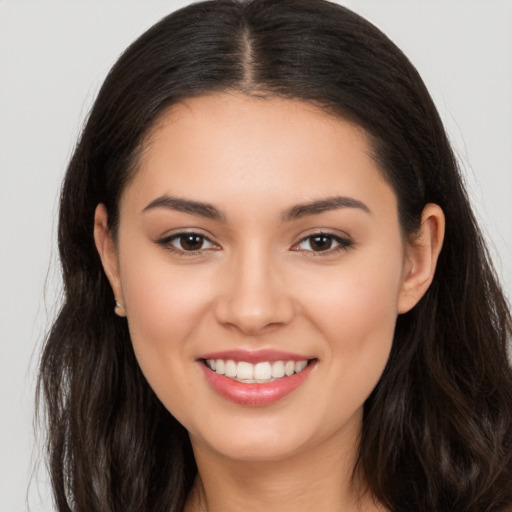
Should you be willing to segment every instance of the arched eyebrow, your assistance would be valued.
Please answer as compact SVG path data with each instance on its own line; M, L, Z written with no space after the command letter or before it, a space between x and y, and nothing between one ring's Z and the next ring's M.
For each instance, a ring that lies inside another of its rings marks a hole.
M163 208L181 212L196 216L203 217L214 220L225 221L225 215L219 210L211 204L180 198L170 196L166 194L155 199L146 206L143 210L143 212L158 208Z
M283 213L282 218L282 222L289 222L306 216L318 214L328 211L344 208L354 208L359 209L371 215L371 211L367 205L356 199L343 196L335 196L333 197L317 200L307 203L295 205Z

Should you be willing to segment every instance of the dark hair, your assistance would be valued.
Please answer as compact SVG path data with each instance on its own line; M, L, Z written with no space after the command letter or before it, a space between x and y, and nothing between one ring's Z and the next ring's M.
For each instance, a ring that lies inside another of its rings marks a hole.
M63 306L48 337L42 358L38 391L47 408L49 464L58 511L168 512L181 510L197 470L187 433L161 404L141 374L132 349L126 321L113 313L113 294L105 276L93 240L94 211L99 202L106 204L110 228L115 234L118 218L118 200L136 166L152 128L166 109L188 97L235 89L247 94L301 99L366 129L379 168L397 194L401 227L406 236L414 236L425 204L438 203L446 215L446 238L432 286L413 310L398 317L391 355L378 385L366 401L357 470L362 474L370 492L393 512L431 511L497 512L512 507L512 372L507 357L507 338L512 331L510 314L470 207L455 160L436 109L418 73L398 48L380 31L350 10L323 0L222 0L197 3L171 14L148 30L124 52L105 80L71 160L62 189L58 237L65 293Z

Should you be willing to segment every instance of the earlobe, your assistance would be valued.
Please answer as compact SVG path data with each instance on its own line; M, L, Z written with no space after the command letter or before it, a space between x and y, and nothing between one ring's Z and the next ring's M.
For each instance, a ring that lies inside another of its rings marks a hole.
M103 268L112 288L115 299L115 312L120 316L126 316L123 293L120 281L116 249L108 224L108 216L106 208L104 204L99 204L96 208L94 220L94 238L96 247L99 255L102 262Z
M445 225L445 219L443 211L437 204L428 203L423 210L420 229L413 242L408 243L406 247L406 259L398 303L398 314L406 313L414 307L428 289L433 280L439 255L443 244Z

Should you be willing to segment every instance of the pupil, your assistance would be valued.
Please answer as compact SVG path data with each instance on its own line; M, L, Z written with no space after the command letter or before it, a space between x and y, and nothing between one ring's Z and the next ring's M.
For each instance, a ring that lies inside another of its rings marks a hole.
M190 235L185 235L181 237L180 242L183 249L190 251L198 250L202 248L201 247L203 242L202 236L192 234Z
M328 236L322 235L313 236L310 242L312 249L318 251L324 251L330 249L332 244L332 239Z

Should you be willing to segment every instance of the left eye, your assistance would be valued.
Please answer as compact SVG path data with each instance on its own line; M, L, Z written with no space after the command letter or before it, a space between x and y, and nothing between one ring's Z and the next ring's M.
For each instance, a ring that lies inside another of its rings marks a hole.
M351 244L351 241L330 234L318 233L303 238L293 249L297 250L319 252L326 252L335 249L349 248Z
M195 233L179 233L159 242L163 245L169 246L176 250L186 252L194 252L209 249L217 248L209 239L202 235Z

